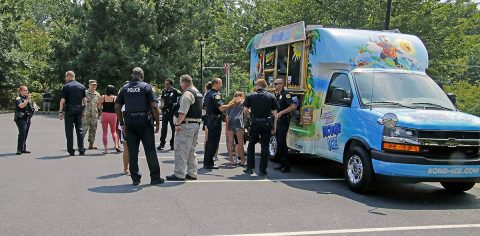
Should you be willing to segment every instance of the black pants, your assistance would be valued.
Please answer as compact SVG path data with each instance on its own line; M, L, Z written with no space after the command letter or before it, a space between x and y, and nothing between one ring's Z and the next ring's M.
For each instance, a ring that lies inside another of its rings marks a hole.
M151 124L147 123L143 125L138 124L130 125L127 122L126 129L126 140L128 145L129 163L129 168L131 175L132 180L135 181L140 180L141 176L139 171L138 160L138 156L140 141L142 142L144 149L147 161L148 166L150 171L150 176L152 181L160 179L160 169L156 151L155 146L154 128Z
M17 142L17 152L27 151L26 150L26 141L28 134L31 122L30 123L30 118L23 118L21 119L17 119L15 122L17 126L19 132Z
M77 140L78 150L81 154L85 152L83 136L82 120L81 113L77 112L74 113L67 110L65 113L64 121L65 127L65 133L67 141L67 150L69 153L73 153L76 151L73 147L73 130L75 126L76 136Z
M217 151L219 145L222 127L221 121L221 117L219 116L210 116L207 120L208 135L207 140L205 147L204 160L204 166L212 166L215 164L214 163L213 159Z
M268 156L269 142L271 137L271 133L272 127L264 124L260 125L255 123L250 126L249 141L247 149L247 166L250 170L255 168L255 146L258 141L260 141L261 145L260 171L266 171L268 162Z
M172 130L172 135L170 141L170 146L172 147L174 146L175 126L173 122L173 113L164 112L163 114L162 112L162 124L160 140L160 145L165 145L166 141L167 132L168 128L168 124L170 124L171 132Z
M287 118L281 117L278 121L276 133L277 145L277 155L280 157L281 165L286 168L290 168L290 164L288 159L287 157L288 153L288 149L286 141L286 137L289 129L290 120Z

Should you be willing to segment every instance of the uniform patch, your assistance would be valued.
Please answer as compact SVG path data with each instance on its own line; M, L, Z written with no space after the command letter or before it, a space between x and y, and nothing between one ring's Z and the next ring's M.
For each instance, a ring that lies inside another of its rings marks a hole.
M221 97L219 94L215 95L214 99L215 98L216 99L220 99Z
M20 97L16 97L16 100L20 100Z
M286 94L286 98L291 98L291 95L290 94Z

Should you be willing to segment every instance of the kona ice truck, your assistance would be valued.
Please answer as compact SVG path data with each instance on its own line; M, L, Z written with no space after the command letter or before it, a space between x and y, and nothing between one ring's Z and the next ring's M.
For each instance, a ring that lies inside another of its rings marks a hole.
M319 26L305 26L303 21L261 33L252 38L247 48L251 54L250 77L250 90L258 79L264 78L271 84L277 78L285 78L286 88L293 94L298 106L292 117L286 143L292 151L312 154L343 164L346 182L354 192L367 192L381 178L410 182L439 182L447 191L462 192L471 189L480 179L480 117L460 112L445 93L425 72L428 66L428 56L426 48L417 36L391 32L326 28ZM270 144L270 158L275 158L276 142L273 137Z

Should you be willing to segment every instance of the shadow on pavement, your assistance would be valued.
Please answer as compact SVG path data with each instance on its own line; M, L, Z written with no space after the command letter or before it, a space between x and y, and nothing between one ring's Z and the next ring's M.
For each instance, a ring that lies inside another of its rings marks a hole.
M282 182L288 186L304 190L316 192L320 195L328 195L332 194L353 200L372 207L372 214L382 214L381 209L424 210L474 209L480 209L480 197L473 194L472 191L479 191L475 189L471 191L459 194L455 194L447 192L443 188L423 183L412 184L400 183L379 183L375 191L364 195L352 192L344 181L307 181L303 182ZM292 173L308 174L310 178L343 178L343 168L340 164L317 158L310 158L297 158L293 159L293 164Z
M131 185L133 184L121 184L123 185L105 186L101 186L87 189L91 192L100 193L133 193L138 191L142 189L143 187L142 185L136 186Z
M198 168L197 173L199 175L213 176L220 177L224 177L224 175L220 174L215 174L213 173L215 172L210 169L206 169L202 167L200 168Z
M111 174L103 176L100 176L96 178L98 179L109 179L116 178L126 175L122 173L117 173L115 174Z
M36 159L43 160L54 160L61 159L69 157L69 155L62 155L60 156L48 156L36 158Z
M165 180L165 182L161 184L155 185L149 185L147 186L153 187L166 188L171 187L175 187L185 184L185 181L171 181Z
M161 161L161 163L168 164L175 164L175 161L173 160L163 160L165 161Z
M16 153L2 153L4 154L0 154L0 157L3 158L8 158L17 157Z

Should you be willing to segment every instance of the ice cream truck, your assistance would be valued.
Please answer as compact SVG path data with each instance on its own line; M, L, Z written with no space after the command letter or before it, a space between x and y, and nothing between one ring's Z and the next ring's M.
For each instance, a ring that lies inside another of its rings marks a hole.
M252 90L256 80L263 78L271 84L276 78L285 78L287 90L294 94L298 107L292 117L286 143L292 151L311 154L343 164L346 183L353 191L363 193L372 189L377 181L385 179L407 182L439 182L447 191L462 192L471 189L480 179L480 117L458 111L451 99L426 73L428 65L428 54L424 45L417 36L395 32L326 28L301 22L260 33L253 37L247 48L251 55L250 74L250 85ZM274 137L270 143L270 156L275 159L276 143Z

